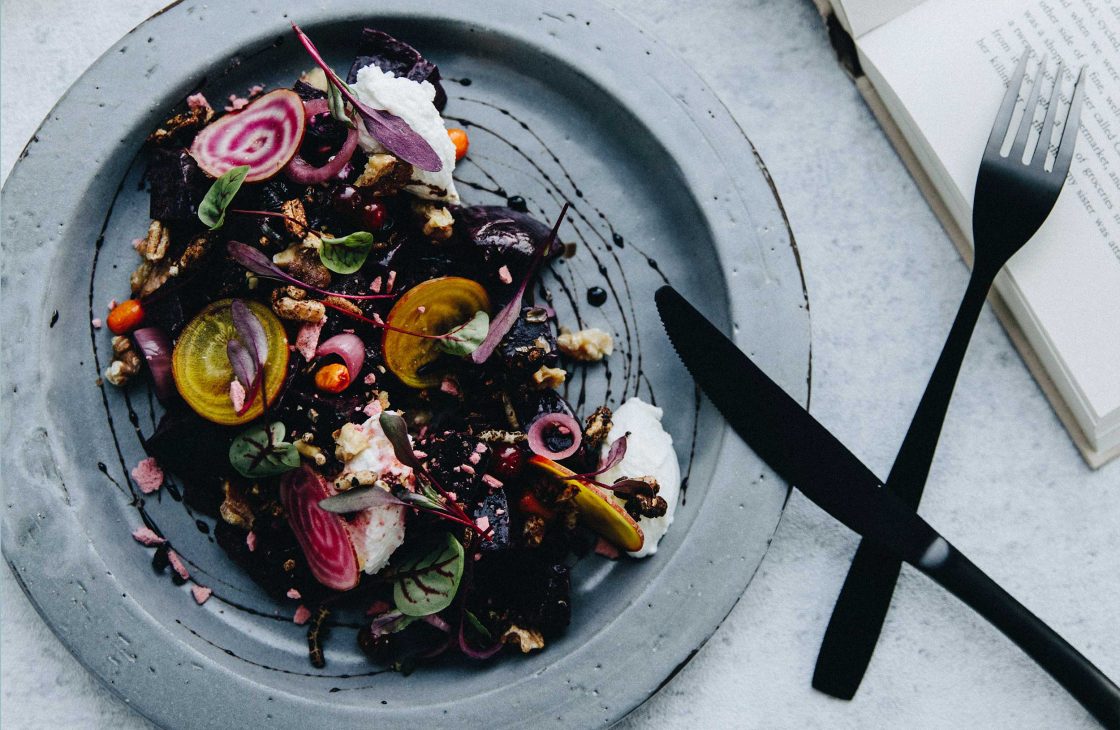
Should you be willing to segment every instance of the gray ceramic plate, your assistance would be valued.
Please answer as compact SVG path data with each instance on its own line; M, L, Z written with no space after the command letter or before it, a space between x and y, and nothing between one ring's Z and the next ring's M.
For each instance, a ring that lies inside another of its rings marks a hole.
M697 76L657 42L614 13L589 2L526 0L448 4L402 0L337 0L328 4L257 2L220 3L182 2L135 29L99 60L66 95L40 129L3 189L4 555L48 624L83 664L140 712L165 726L215 727L420 725L605 725L623 716L663 685L710 636L747 586L777 524L787 492L698 398L666 342L651 303L655 287L668 280L720 321L792 394L807 400L809 351L807 303L791 237L762 165L731 116ZM135 255L128 243L146 229L147 194L141 188L140 142L172 106L200 87L215 102L254 83L285 84L310 63L294 42L282 4L342 69L363 25L376 25L414 44L440 65L451 97L446 114L470 125L473 154L457 171L469 202L499 203L506 194L525 196L532 211L549 220L565 199L573 202L574 223L564 230L578 252L545 280L563 320L607 327L617 334L620 353L572 382L570 398L589 404L639 394L663 406L689 483L675 524L654 558L642 561L584 560L575 569L573 626L544 652L478 666L454 661L404 677L372 668L355 648L354 628L336 627L327 644L328 667L318 672L307 663L304 630L289 621L295 605L277 605L263 596L209 539L209 519L190 512L167 488L145 507L216 597L203 606L149 567L150 552L128 538L139 519L128 470L142 455L137 433L150 433L158 413L143 387L123 393L96 380L109 359L109 333L90 328L111 297L124 295ZM604 307L590 307L584 293L595 285L610 293Z

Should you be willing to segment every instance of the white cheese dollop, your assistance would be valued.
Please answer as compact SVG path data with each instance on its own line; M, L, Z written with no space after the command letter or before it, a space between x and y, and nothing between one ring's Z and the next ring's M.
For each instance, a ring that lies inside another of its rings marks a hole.
M435 89L429 81L419 82L384 72L374 64L360 69L351 88L360 101L372 107L387 111L399 117L430 144L442 162L442 170L433 173L413 167L412 184L405 189L421 198L458 204L460 200L452 176L455 165L455 148L448 135L442 117L434 105ZM385 148L367 132L363 124L358 123L359 145L366 151L372 153L386 152Z
M351 523L354 546L367 574L375 574L387 565L391 556L404 541L405 533L406 509L403 505L384 505L363 510ZM354 451L353 456L345 462L344 474L362 471L370 471L380 475L391 474L399 477L406 485L414 481L412 469L397 460L392 446L381 427L378 413L361 424L345 424L337 440L351 448L366 443L365 447Z
M653 476L659 483L659 496L664 498L668 506L666 514L656 518L641 517L639 524L644 534L644 544L640 550L628 553L633 557L645 557L655 553L659 542L671 524L679 496L681 481L680 469L671 436L661 425L662 409L647 403L633 396L614 412L608 437L602 448L602 457L606 456L610 444L628 432L627 452L620 463L600 476L600 480L608 484L622 477ZM622 500L612 497L621 505Z

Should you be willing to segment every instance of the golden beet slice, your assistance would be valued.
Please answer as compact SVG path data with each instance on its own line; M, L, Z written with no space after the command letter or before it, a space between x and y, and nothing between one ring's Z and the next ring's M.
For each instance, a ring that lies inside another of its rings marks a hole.
M639 551L644 543L644 535L638 523L619 505L611 499L607 491L576 478L573 471L543 456L535 455L529 458L529 463L547 474L577 487L578 491L573 500L582 520L595 532L620 549L630 552Z
M440 357L439 340L415 335L442 335L467 322L479 311L490 312L490 301L485 289L475 281L460 277L440 277L423 282L408 290L396 303L386 318L386 324L403 332L386 329L383 341L383 355L386 366L403 382L413 388L431 387L442 382L442 372L421 371Z
M223 299L210 304L185 326L175 346L172 357L172 374L177 389L187 404L203 418L222 425L237 425L249 422L263 414L263 400L258 394L245 414L238 415L230 398L230 385L235 376L227 354L227 342L236 336L231 313L231 299ZM245 302L262 323L268 342L268 358L264 370L264 392L270 404L277 398L286 375L289 353L287 335L281 322L266 305L254 301Z

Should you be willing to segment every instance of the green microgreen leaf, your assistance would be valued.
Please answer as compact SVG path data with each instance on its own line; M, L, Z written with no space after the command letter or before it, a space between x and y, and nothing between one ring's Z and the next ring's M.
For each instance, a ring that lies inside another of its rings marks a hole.
M222 227L227 209L242 185L250 169L248 164L232 168L215 180L198 207L198 217L211 231Z
M468 610L464 610L464 617L468 624L486 640L488 641L492 641L493 637L491 632L480 620L474 613Z
M334 84L328 83L327 95L328 105L331 115L336 120L345 124L349 127L354 126L346 111L346 103L340 90Z
M374 243L373 233L359 231L340 238L334 238L327 236L321 237L321 245L319 250L321 262L331 271L341 274L350 274L356 272L364 263Z
M394 565L386 575L394 580L393 593L396 608L405 615L418 617L434 614L448 607L453 601L464 570L465 556L463 546L448 532L433 540L426 540L402 548L394 558Z
M274 422L270 424L257 424L244 431L233 440L229 450L229 461L237 472L248 478L258 478L276 475L298 468L300 464L300 456L294 444L283 441L287 429L282 422Z
M483 311L478 311L470 320L449 332L448 336L438 341L437 346L445 353L456 356L468 356L478 348L486 338L489 330L490 320L489 315Z

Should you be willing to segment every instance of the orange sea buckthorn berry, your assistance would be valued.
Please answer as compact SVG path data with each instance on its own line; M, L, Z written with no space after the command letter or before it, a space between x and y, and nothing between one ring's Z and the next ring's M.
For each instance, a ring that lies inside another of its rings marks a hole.
M128 333L137 328L143 322L144 314L142 303L134 298L120 303L112 309L107 318L107 325L114 334L121 335Z
M314 380L316 388L324 392L335 394L339 393L346 389L350 383L350 375L345 365L338 363L330 363L322 367L316 372Z
M469 147L469 137L465 130L458 128L451 128L447 130L448 135L455 147L456 153L456 161L460 160L467 155Z

